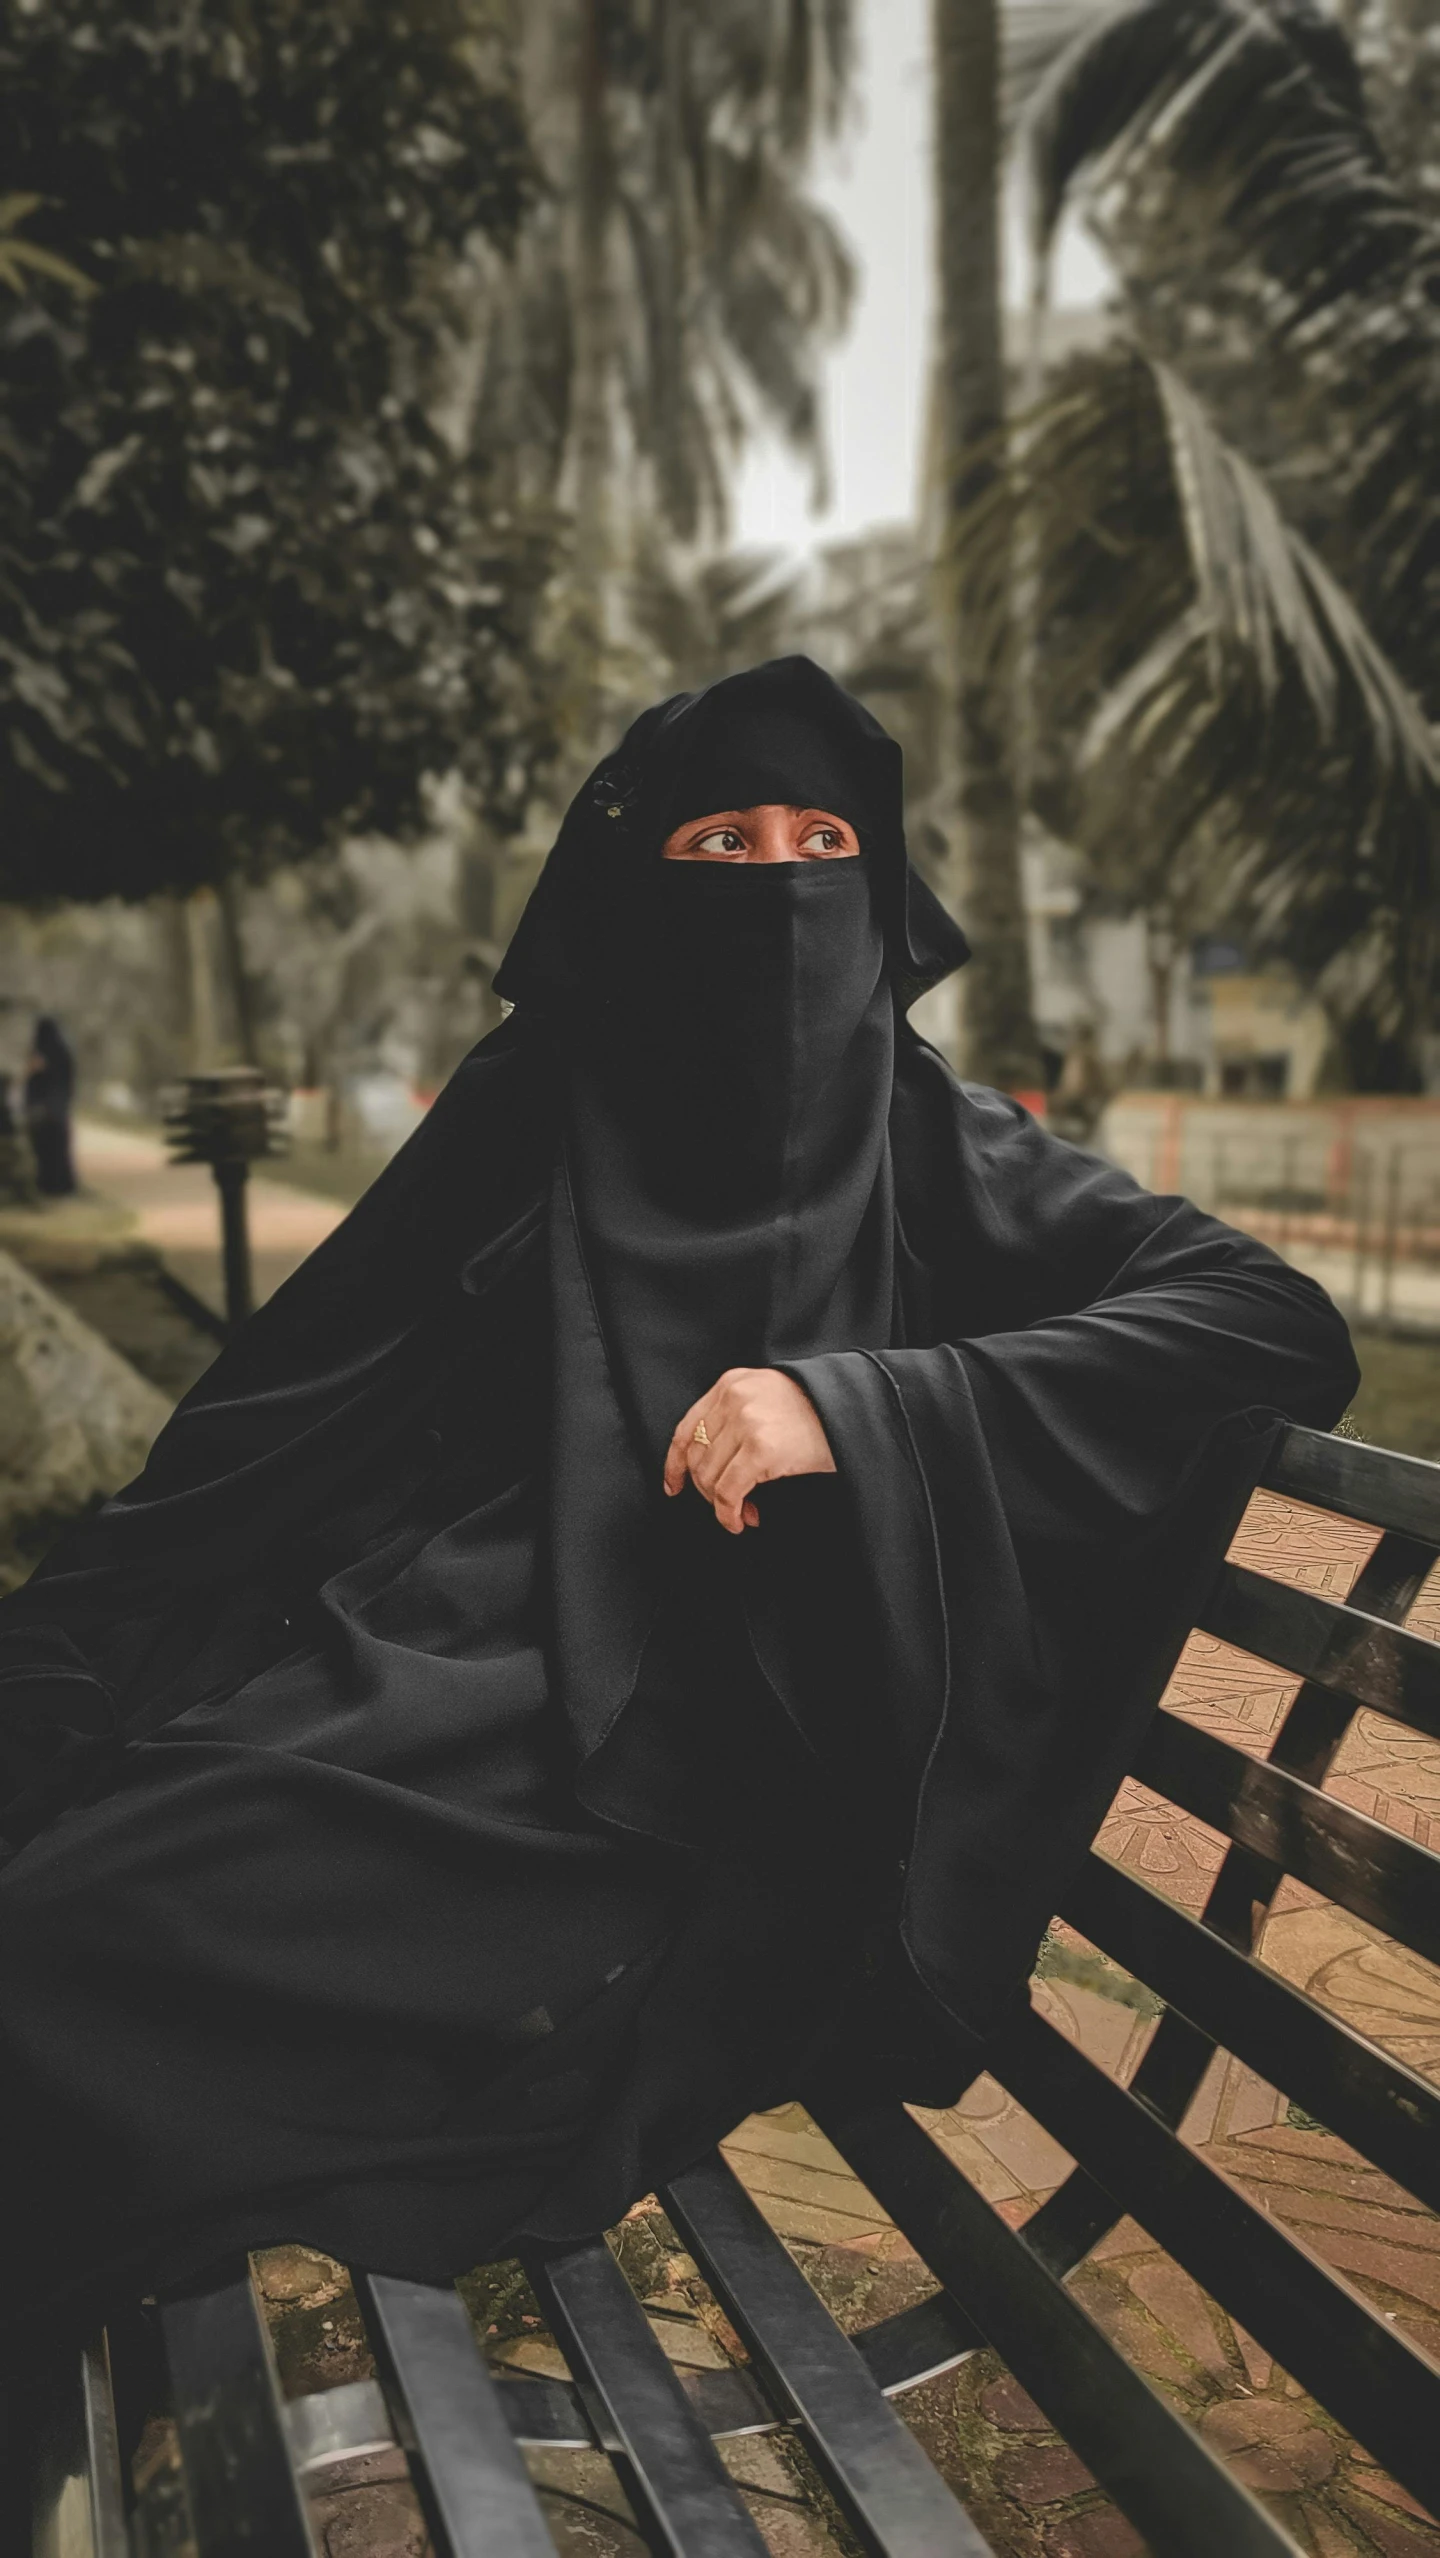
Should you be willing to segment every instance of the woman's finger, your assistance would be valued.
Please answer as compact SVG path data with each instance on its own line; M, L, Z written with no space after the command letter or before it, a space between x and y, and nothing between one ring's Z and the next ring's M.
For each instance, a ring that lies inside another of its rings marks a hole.
M756 1469L753 1460L740 1445L720 1472L710 1496L717 1520L731 1533L739 1535L746 1523L744 1513L747 1502L756 1485ZM758 1511L754 1523L758 1525Z
M707 1500L713 1501L717 1484L727 1468L741 1451L742 1435L736 1427L717 1424L709 1427L710 1433L705 1442L692 1441L686 1452L688 1471L697 1488Z
M701 1398L689 1408L677 1425L665 1459L663 1479L666 1493L673 1496L682 1490L689 1470L689 1452L694 1443L694 1431L703 1414L705 1398Z

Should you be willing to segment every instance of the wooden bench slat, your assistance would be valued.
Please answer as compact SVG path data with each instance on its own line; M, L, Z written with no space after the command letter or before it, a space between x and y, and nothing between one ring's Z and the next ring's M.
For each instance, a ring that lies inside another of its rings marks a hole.
M90 2493L90 2523L94 2558L128 2558L125 2498L107 2341L102 2332L88 2343L81 2354L80 2390L85 2433L86 2472Z
M1061 1915L1213 2040L1245 2061L1433 2209L1440 2210L1440 2089L1393 2058L1267 1967L1232 1946L1135 1875L1093 1852L1064 1899Z
M210 2558L317 2558L305 2501L293 2466L270 2342L248 2264L240 2264L228 2280L163 2300L160 2312L186 2487L199 2548Z
M1203 1630L1357 1703L1383 1712L1431 1736L1440 1737L1440 1644L1313 1592L1302 1590L1229 1562L1196 1622Z
M586 2398L598 2440L610 2454L638 2517L657 2547L691 2558L765 2558L765 2544L609 2248L599 2238L557 2254L527 2259L527 2269L549 2325Z
M505 2372L494 2376L502 2407L517 2443L594 2447L595 2437L578 2390L570 2383L536 2375ZM748 2370L733 2368L679 2370L677 2377L704 2430L714 2438L774 2432L781 2423Z
M953 2367L984 2346L984 2336L941 2291L854 2332L850 2340L882 2396L897 2395ZM505 2372L496 2375L497 2392L516 2443L576 2448L593 2446L594 2435L574 2384L556 2378ZM774 2409L747 2368L679 2370L680 2382L706 2432L718 2439L774 2432L786 2422Z
M880 2393L864 2363L725 2162L713 2155L667 2187L660 2198L782 2407L804 2430L813 2454L869 2548L887 2558L991 2558L991 2549L905 2426Z
M877 2386L887 2396L903 2392L953 2367L984 2346L984 2335L944 2292L938 2292L853 2333L850 2340Z
M993 2075L1188 2272L1230 2312L1417 2497L1433 2506L1440 2502L1440 2371L1303 2242L1261 2209L1032 2009L1002 2040L989 2060Z
M1323 1791L1167 1712L1158 1714L1135 1759L1131 1774L1179 1806L1347 1910L1364 1917L1430 1960L1440 1964L1440 1856Z
M885 2103L846 2110L817 2098L817 2120L864 2184L948 2289L958 2296L1012 2372L1143 2535L1172 2558L1297 2558L1295 2544L1107 2338L1085 2310L899 2104Z
M1432 1462L1294 1425L1284 1432L1261 1480L1267 1489L1406 1535L1440 1550L1440 1467Z
M398 2436L410 2457L411 2472L438 2558L554 2558L554 2542L462 2302L453 2285L439 2286L356 2272L353 2279Z
M1119 2217L1108 2195L1078 2166L1027 2224L1027 2242L1056 2273L1065 2274L1097 2245ZM1178 2128L1208 2066L1216 2045L1172 2006L1163 2016L1135 2074L1134 2091L1163 2119ZM1302 1680L1272 1746L1268 1766L1319 1788L1355 1711L1352 1701ZM1434 1548L1387 1529L1361 1570L1348 1599L1351 1606L1392 1623L1403 1622L1435 1560ZM1268 1906L1283 1876L1280 1868L1239 1843L1229 1849L1207 1897L1204 1918L1207 1929L1249 1949L1259 1908Z

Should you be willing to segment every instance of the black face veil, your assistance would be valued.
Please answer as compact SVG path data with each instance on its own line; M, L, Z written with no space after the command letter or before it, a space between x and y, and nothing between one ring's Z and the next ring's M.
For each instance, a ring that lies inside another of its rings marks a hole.
M777 801L828 807L857 826L894 995L902 1008L965 962L966 937L908 862L904 831L902 755L898 745L862 705L811 660L795 655L717 682L702 693L678 695L642 714L574 800L495 982L498 992L532 1015L588 1008L596 987L608 981L632 992L633 917L668 833L688 815Z
M562 1686L582 1750L593 1752L635 1684L640 1652L677 1565L677 1540L723 1540L692 1494L667 1518L660 1469L675 1425L725 1370L895 1342L894 1203L889 1137L896 1033L896 976L961 956L960 936L907 874L893 747L853 702L806 660L790 660L720 684L631 739L582 804L558 890L539 890L500 982L527 1008L548 998L571 1007L561 1188L551 1226L557 1300L572 1312L558 1327L552 1483ZM767 803L810 806L847 819L863 848L856 857L766 865L663 861L664 837L685 819ZM572 935L577 903L591 909L594 965L583 985ZM913 956L911 899L932 936L924 964ZM596 1536L596 1484L603 1482L607 1530ZM587 1340L598 1354L592 1375L576 1373Z
M869 818L849 721L789 698L795 688L746 677L705 697L681 755L647 810L648 860L626 895L628 933L614 996L593 1014L571 1075L566 1167L601 1321L643 1451L654 1471L683 1412L732 1365L768 1365L830 1345L878 1345L891 1339L893 1214L887 1136L894 1053L894 1008L876 890L879 829ZM813 806L848 819L868 846L861 856L768 865L663 861L662 836L685 819L768 802Z

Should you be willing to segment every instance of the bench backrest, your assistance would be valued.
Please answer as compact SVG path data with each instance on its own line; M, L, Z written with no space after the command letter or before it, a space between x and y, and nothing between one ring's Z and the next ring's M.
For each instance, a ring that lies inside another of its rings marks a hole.
M1301 1680L1265 1762L1163 1711L1146 1737L1134 1775L1230 1842L1203 1913L1195 1918L1096 1852L1058 1914L1158 1997L1164 2011L1132 2081L1120 2086L1034 2009L986 2055L990 2072L1077 2162L1067 2180L1020 2230L1001 2219L927 2131L898 2104L815 2105L822 2127L939 2281L933 2296L847 2340L723 2160L706 2160L660 2199L749 2351L749 2367L677 2376L603 2240L577 2247L529 2268L572 2380L491 2377L455 2289L357 2277L379 2377L283 2406L249 2269L163 2309L188 2512L202 2558L315 2558L305 2483L342 2452L401 2441L441 2558L544 2557L554 2545L520 2457L525 2442L600 2447L612 2458L649 2546L703 2558L765 2546L713 2446L716 2435L795 2425L866 2548L897 2558L976 2558L988 2547L890 2403L906 2388L988 2342L1156 2551L1200 2558L1294 2551L1285 2530L1103 2333L1063 2278L1129 2214L1415 2497L1440 2512L1440 2371L1386 2317L1179 2136L1187 2109L1217 2048L1235 2055L1432 2210L1440 2207L1440 2091L1257 1960L1258 1932L1286 1874L1430 1960L1440 1960L1440 1858L1322 1790L1355 1713L1368 1708L1440 1737L1440 1648L1401 1624L1440 1549L1440 1467L1295 1428L1284 1437L1266 1479L1270 1489L1381 1529L1379 1541L1344 1604L1227 1564L1202 1626ZM103 2340L88 2351L39 2470L36 2552L120 2558L182 2544L185 2518L156 2507L135 2539L119 2475Z

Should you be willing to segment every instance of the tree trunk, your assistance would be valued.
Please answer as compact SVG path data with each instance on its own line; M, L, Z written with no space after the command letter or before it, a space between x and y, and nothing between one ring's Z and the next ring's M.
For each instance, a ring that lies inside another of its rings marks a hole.
M196 889L186 898L184 906L188 971L188 1031L190 1072L201 1073L214 1068L219 1062L218 1012L211 935L214 895L209 888Z
M573 204L573 361L570 432L571 486L575 515L575 542L570 583L569 637L574 656L578 755L586 766L602 748L608 697L608 657L614 641L613 586L616 562L615 467L617 321L610 241L614 192L601 0L578 0L576 31L576 180Z
M257 1069L261 1067L256 1016L255 989L247 961L240 890L233 877L227 877L218 884L217 895L221 951L240 1061Z
M935 393L942 508L939 571L941 625L947 649L960 842L952 867L953 899L974 947L974 961L962 984L961 1064L968 1076L1013 1091L1036 1091L1044 1080L1035 1025L1020 862L1020 809L1015 770L1016 720L1013 630L996 636L994 613L982 614L964 568L959 538L963 517L998 473L1006 406L1000 271L1001 130L1000 126L998 0L932 0L939 305Z
M1169 925L1146 917L1147 965L1150 981L1153 1056L1157 1086L1167 1089L1172 1081L1172 1062L1170 1033L1176 938Z

